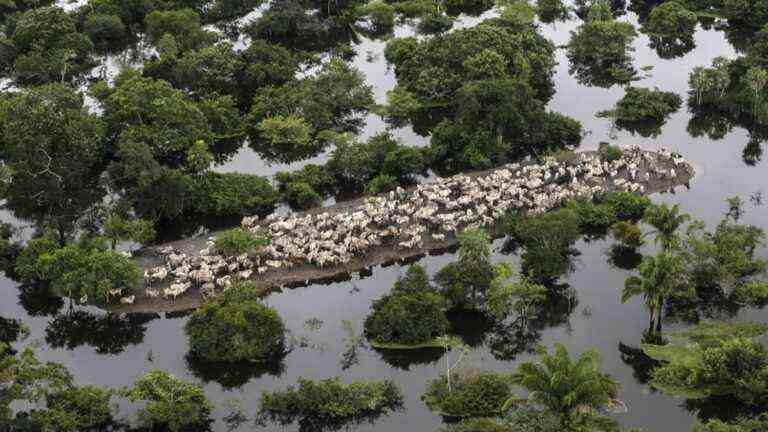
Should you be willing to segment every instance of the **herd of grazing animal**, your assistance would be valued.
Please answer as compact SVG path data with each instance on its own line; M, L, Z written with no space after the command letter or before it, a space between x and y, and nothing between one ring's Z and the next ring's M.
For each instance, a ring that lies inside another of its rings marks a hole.
M356 206L335 211L281 214L272 214L262 220L256 216L243 218L241 226L260 236L267 236L271 242L254 253L237 256L227 256L218 252L213 238L208 239L207 246L196 254L186 254L169 247L161 249L164 264L145 270L146 298L164 297L176 299L194 286L205 296L215 295L217 289L226 290L234 279L263 278L275 271L308 265L320 268L345 265L355 258L363 258L375 248L384 247L405 250L424 247L425 241L433 245L451 238L464 229L489 226L511 211L523 211L529 214L543 213L575 197L591 197L600 192L620 190L643 193L651 181L674 180L679 176L692 174L692 168L679 154L663 150L656 152L645 151L637 147L623 148L623 156L610 162L601 159L598 153L578 153L566 162L550 158L541 163L515 163L478 175L458 175L419 185L408 191L399 188L391 192L367 198ZM165 288L152 288L154 283Z

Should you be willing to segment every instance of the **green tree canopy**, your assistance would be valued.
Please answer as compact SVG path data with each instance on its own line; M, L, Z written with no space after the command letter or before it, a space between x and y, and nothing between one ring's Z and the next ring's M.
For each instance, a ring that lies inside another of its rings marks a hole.
M274 309L264 304L259 297L259 290L254 282L241 282L236 284L207 302L195 312L185 326L185 331L188 336L192 355L198 358L214 362L267 362L278 358L285 353L285 327L283 321Z

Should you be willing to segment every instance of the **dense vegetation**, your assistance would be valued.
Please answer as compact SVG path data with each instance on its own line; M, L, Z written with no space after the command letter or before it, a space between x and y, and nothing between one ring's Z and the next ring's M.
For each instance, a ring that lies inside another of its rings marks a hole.
M446 0L364 1L90 0L60 8L50 0L0 1L0 118L0 199L18 223L0 225L0 265L19 282L19 302L31 317L50 316L40 337L49 347L73 350L87 347L99 355L116 355L142 342L152 316L104 314L77 304L111 305L141 286L141 270L129 252L119 252L169 236L168 229L270 213L284 202L298 210L319 206L328 199L384 192L418 182L422 176L491 168L530 156L537 158L577 147L585 133L579 121L547 109L555 93L556 46L542 35L541 24L580 18L563 49L572 75L585 86L623 86L626 94L601 116L611 117L616 128L654 139L683 102L677 94L631 85L642 77L632 55L639 31L648 36L649 46L663 59L680 58L693 50L696 28L721 30L735 49L735 58L718 58L691 71L687 99L690 135L720 139L737 127L746 130L745 162L758 163L768 131L768 6L761 0L630 0L639 28L624 19L623 0L528 1ZM762 324L727 324L716 321L768 303L768 284L764 229L743 222L740 200L730 200L727 215L711 228L674 205L656 204L641 195L621 192L570 201L545 215L508 215L503 248L494 250L488 233L475 228L459 233L458 257L432 273L415 264L372 306L361 333L347 321L342 370L355 365L366 339L382 359L406 370L413 363L438 368L421 399L432 411L460 421L445 430L466 432L621 431L609 412L622 408L618 383L602 371L594 350L574 357L557 343L552 353L540 350L541 329L565 325L579 304L566 276L579 266L577 243L606 239L609 264L631 272L615 297L648 310L649 323L638 350L619 343L622 358L651 388L685 399L685 408L699 415L694 432L757 431L768 426L768 351L759 337L767 331ZM207 400L202 386L153 369L122 390L78 383L64 365L40 361L24 339L28 329L21 320L0 317L0 427L14 431L167 430L174 432L210 430L217 407ZM261 287L237 281L186 319L190 368L201 381L217 380L228 390L266 372L280 377L282 355L291 348L312 345L305 336L287 338L284 320L257 297ZM300 378L296 387L263 393L256 417L258 423L294 424L306 431L338 430L377 419L400 409L405 399L393 381L347 383L337 378L314 381ZM387 42L383 54L398 82L379 106L372 86L353 64L361 38ZM255 255L272 239L237 227L218 236L214 247L226 256ZM266 162L293 165L274 177L215 170L247 146ZM471 349L483 343L498 362L539 351L540 357L505 373L463 367ZM430 141L423 149L397 139L392 129L407 126ZM496 5L494 15L470 27L453 29L458 17L478 16ZM621 148L603 142L597 151L606 164L621 157ZM384 119L388 128L370 136L364 126L373 114ZM520 265L492 260L496 253L519 253ZM664 333L668 322L699 325L680 332ZM394 37L395 24L411 26L416 36ZM410 363L394 352L423 347ZM227 425L245 422L245 413L224 416ZM117 400L136 416L117 418ZM467 315L480 329L462 328Z
M225 291L202 305L192 316L186 325L185 330L189 339L191 355L212 362L235 362L239 361L262 362L274 360L285 353L285 328L282 320L275 310L260 301L258 287L253 282L237 282Z

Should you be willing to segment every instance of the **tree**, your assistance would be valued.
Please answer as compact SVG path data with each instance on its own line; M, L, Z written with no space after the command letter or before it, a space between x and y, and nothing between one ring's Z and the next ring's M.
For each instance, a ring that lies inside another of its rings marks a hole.
M261 248L268 245L270 242L269 238L254 233L243 228L238 227L225 231L216 238L215 243L216 250L228 256L236 256L244 254L250 254L256 252Z
M524 326L528 320L537 317L536 308L546 302L547 288L530 280L524 275L516 274L508 264L494 265L494 277L488 292L487 309L493 317L501 322L513 314L517 320L521 320Z
M627 84L635 78L636 72L632 64L631 52L633 51L632 44L637 34L632 24L617 21L612 18L601 17L597 19L592 19L585 22L575 31L571 31L571 39L568 44L566 53L570 63L570 73L575 75L578 81L585 85L609 88L615 84Z
M638 269L640 277L633 276L626 280L621 298L623 303L638 295L643 295L645 302L650 314L649 333L661 333L663 311L668 301L675 298L690 298L695 296L695 291L685 278L685 271L684 262L681 256L662 251L655 256L648 256L644 258Z
M349 425L361 423L367 421L371 422L384 415L401 409L403 401L402 393L392 381L355 382L347 385L337 378L330 378L316 382L302 378L298 378L298 388L291 386L285 390L263 391L261 396L257 422L263 424L269 421L284 425L291 424L298 421L300 432L337 430Z
M61 245L74 234L78 222L88 209L101 200L104 191L99 179L107 161L107 150L103 139L104 125L97 115L89 113L84 104L83 96L67 85L61 84L51 84L8 95L0 99L0 150L10 172L9 185L5 192L6 204L19 218L33 220L39 228L55 230Z
M83 239L76 243L64 246L40 255L35 264L35 274L39 275L40 281L47 282L56 292L81 302L89 301L104 304L114 301L121 293L135 289L139 283L141 272L137 264L125 256L108 248L104 239Z
M435 279L443 294L451 303L453 308L481 309L493 276L493 268L490 261L491 249L490 237L483 229L468 229L458 235L459 247L459 256L457 261L446 266L437 273Z
M651 385L667 393L692 399L703 399L715 396L731 396L747 407L763 407L768 397L768 352L759 342L752 339L753 335L725 335L725 337L711 338L702 343L685 346L676 344L664 346L652 345L644 345L643 349L652 358L662 361L663 365L653 372Z
M77 31L76 24L71 15L56 5L26 10L15 18L7 33L8 40L13 46L11 54L0 68L4 74L9 75L19 85L39 85L55 82L68 83L77 80L95 65L91 55L93 43L87 36Z
M551 281L570 271L572 267L571 257L573 244L581 234L578 217L574 211L567 209L562 209L540 215L520 218L514 217L505 222L506 229L513 240L523 247L522 262L523 273L536 282L544 282Z
M114 212L105 220L103 229L105 237L110 240L112 250L115 250L118 243L122 241L131 241L143 245L147 244L155 238L155 230L152 222L144 219L128 219Z
M283 321L275 310L262 302L259 296L260 290L254 282L239 282L207 302L195 312L184 327L190 343L190 351L193 356L211 362L268 362L280 358L285 352L285 327Z
M655 228L655 241L661 244L664 250L668 251L675 248L679 241L677 234L678 229L684 224L692 219L689 214L680 214L680 208L678 203L669 208L665 202L660 205L653 204L646 209L643 217L643 221Z
M502 414L502 407L512 394L510 377L494 372L479 372L467 371L453 374L451 385L449 386L446 376L442 375L428 382L426 391L422 396L422 401L434 412L446 417L459 419L481 417L495 417Z
M450 326L445 314L445 310L448 305L446 299L430 286L428 278L423 268L416 266L410 266L405 277L399 278L390 293L375 301L371 307L371 311L364 323L365 333L373 345L382 347L393 346L416 346L424 344L433 344L436 338L445 334Z
M599 420L598 410L608 407L615 403L620 385L608 375L600 371L600 359L597 351L586 351L574 360L562 345L556 343L553 355L543 352L538 363L529 362L521 364L513 375L513 382L523 387L529 392L528 401L542 405L546 411L558 417L563 431ZM507 407L516 405L520 400L513 397L505 404Z
M216 34L203 28L201 24L199 15L194 11L190 9L179 9L181 10L154 11L145 18L146 32L149 42L157 46L164 37L170 37L174 41L180 52L196 49L211 45L216 41Z
M142 401L145 405L138 412L139 421L141 426L149 429L166 428L172 432L179 432L193 428L204 429L211 421L209 417L212 407L207 399L201 386L193 384L159 370L152 370L135 382L133 386L123 390L124 396L131 402Z
M618 128L640 133L643 136L655 136L659 134L662 127L671 114L679 110L682 104L681 98L675 93L628 86L625 95L616 104L614 110L599 112L598 117L609 117L614 119L615 124Z
M537 13L541 21L545 23L551 23L557 21L565 21L569 18L570 12L569 8L564 4L562 0L537 0Z
M615 239L620 242L622 247L634 249L640 247L644 243L642 230L635 224L625 221L621 221L616 223L612 226L611 231Z
M651 47L655 49L661 58L672 58L680 56L694 49L695 45L693 37L698 20L696 13L688 10L684 5L676 1L668 1L653 8L643 29L650 35Z

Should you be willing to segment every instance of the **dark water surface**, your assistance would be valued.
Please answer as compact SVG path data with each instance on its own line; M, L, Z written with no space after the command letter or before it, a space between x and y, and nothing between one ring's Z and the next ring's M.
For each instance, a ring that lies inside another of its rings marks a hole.
M370 277L324 286L315 285L272 295L266 300L281 313L297 344L279 368L269 371L227 367L209 368L190 367L186 361L187 343L182 329L186 318L148 317L123 321L120 333L107 329L103 321L90 321L89 331L73 331L81 340L61 338L62 321L50 316L30 316L20 304L19 287L9 279L0 278L0 315L21 319L31 327L31 336L19 346L36 345L41 359L64 363L80 382L118 387L129 384L153 367L205 384L207 396L217 405L215 430L227 430L220 420L226 399L240 399L247 414L254 413L261 391L294 384L299 376L315 379L339 376L348 381L359 379L393 379L406 395L405 410L356 429L364 431L435 431L442 423L420 400L426 381L440 373L439 352L396 358L386 357L366 346L358 349L358 363L342 371L342 358L348 347L341 320L351 320L359 334L372 301L387 292L404 267L375 268ZM541 331L541 343L549 347L559 341L575 353L594 347L602 353L605 370L622 383L621 397L630 409L616 417L626 426L641 427L650 432L689 430L694 418L682 405L683 401L654 392L635 377L635 370L622 360L619 344L638 347L648 319L640 297L622 305L619 292L629 272L610 267L605 256L611 240L578 243L577 271L563 280L575 290L577 303L559 324ZM622 144L636 143L648 149L667 148L677 150L694 163L697 173L688 190L680 188L673 194L656 195L653 199L681 204L683 210L713 225L724 215L726 197L738 195L745 199L747 211L744 221L768 229L768 207L754 205L746 198L758 191L768 192L768 181L763 160L750 167L742 159L742 151L748 140L746 131L736 128L720 141L691 137L686 130L690 116L684 109L673 116L656 139L646 139L623 132L612 132L609 120L594 117L597 111L608 109L624 94L621 88L602 89L581 86L569 74L564 51L558 50L557 91L549 108L579 119L590 132L581 149L594 149L600 141L614 140ZM652 76L637 84L686 94L689 71L696 66L708 66L715 56L736 56L721 32L699 30L696 35L697 48L682 58L662 61L647 45L649 40L643 35L636 40L635 66L654 65ZM381 42L367 42L358 47L357 66L365 72L380 103L394 84L393 73L386 69ZM486 344L474 347L469 362L474 367L513 372L517 363L533 358L525 353L510 361L497 360ZM217 169L224 171L242 171L268 175L286 166L267 166L255 153L245 147L235 159ZM558 45L565 44L578 21L543 26L543 33ZM425 257L421 262L433 274L455 256ZM412 145L422 145L428 141L407 130L398 130L397 135ZM739 318L768 321L768 312L744 311ZM376 116L370 116L367 136L386 127ZM495 260L517 259L500 253L501 243L495 242ZM317 331L304 324L311 317L323 321ZM369 63L366 59L368 50L379 56ZM296 430L272 425L262 430ZM95 309L77 309L95 314L96 318L104 316ZM122 406L121 415L130 415L129 407ZM124 338L128 343L122 351L118 342ZM478 19L464 19L463 24L472 24ZM66 303L58 313L67 316ZM253 430L250 422L239 430ZM632 14L621 19L635 20Z

